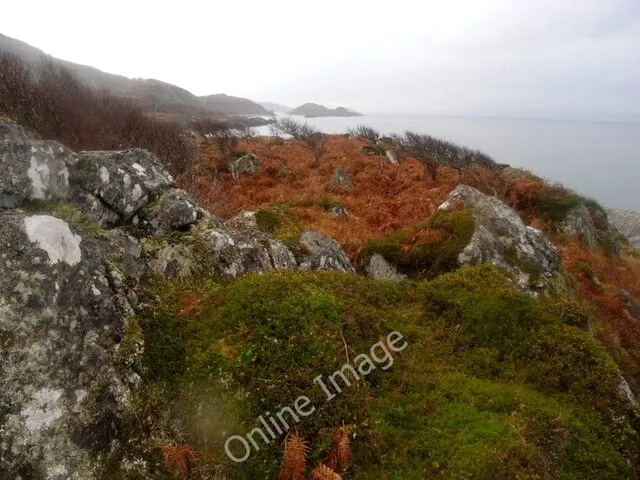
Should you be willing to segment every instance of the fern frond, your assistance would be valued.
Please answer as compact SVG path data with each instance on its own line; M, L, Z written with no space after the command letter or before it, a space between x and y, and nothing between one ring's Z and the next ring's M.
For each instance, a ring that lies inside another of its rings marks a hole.
M305 475L307 463L306 457L310 450L306 441L295 432L286 436L282 462L279 478L281 480L305 480Z
M328 455L328 464L333 470L345 472L352 458L350 432L353 427L350 425L340 427L334 431L332 439L332 445Z
M311 473L311 480L342 480L342 476L336 473L335 471L323 464L319 464Z

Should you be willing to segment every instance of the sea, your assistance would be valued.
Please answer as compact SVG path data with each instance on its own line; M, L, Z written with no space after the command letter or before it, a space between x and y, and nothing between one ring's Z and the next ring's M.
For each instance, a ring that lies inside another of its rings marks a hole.
M558 120L451 116L412 115L367 115L359 117L295 118L308 123L326 133L346 133L349 129L359 125L366 125L374 128L383 134L402 133L408 130L437 137L487 153L497 162L528 170L552 182L558 182L580 194L594 199L606 207L634 210L640 210L640 122L625 122ZM260 134L268 134L268 127L261 127Z

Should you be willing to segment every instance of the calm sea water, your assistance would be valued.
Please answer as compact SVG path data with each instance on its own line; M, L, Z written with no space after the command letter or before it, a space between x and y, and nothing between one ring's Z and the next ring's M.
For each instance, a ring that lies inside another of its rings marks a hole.
M370 115L345 118L335 117L306 119L307 122L328 133L345 133L349 128L359 125L370 126L385 134L398 133L410 130L435 136L482 151L490 155L498 162L529 170L554 182L559 182L581 194L596 199L604 206L640 210L640 123L629 123L495 118L471 117Z

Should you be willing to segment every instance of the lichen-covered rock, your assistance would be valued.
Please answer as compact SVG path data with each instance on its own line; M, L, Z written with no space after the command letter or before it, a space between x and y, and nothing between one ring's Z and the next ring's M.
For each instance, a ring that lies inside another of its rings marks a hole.
M534 292L552 285L557 274L561 271L560 256L551 242L541 231L525 224L515 211L497 198L486 195L476 189L466 185L459 185L449 195L447 199L439 208L444 211L459 208L468 208L472 210L475 223L475 230L470 242L457 257L461 265L488 263L495 265L513 274L519 287Z
M261 167L260 163L256 155L252 154L247 154L235 160L230 161L229 164L230 170L234 179L237 179L244 175L254 173L258 171Z
M636 211L616 209L607 209L607 213L609 221L618 231L624 235L635 248L640 249L640 212Z
M597 241L597 233L595 225L588 208L583 203L572 209L560 226L559 230L565 233L579 236L587 245L594 245Z
M610 253L618 253L621 246L620 241L620 234L609 224L607 213L599 206L588 206L582 202L569 211L564 219L558 226L558 230L564 233L578 236L588 246L601 245Z
M160 164L156 156L148 151L140 149L128 149L130 150L104 152L100 151L79 153L75 162L69 167L74 196L83 210L97 220L105 227L127 222L134 217L137 212L154 200L164 191L174 187L173 179Z
M344 168L339 167L335 169L332 180L333 185L343 188L349 188L353 186L352 180L350 178L348 174Z
M134 368L140 351L135 347L126 351L120 348L133 314L136 298L124 282L124 271L111 260L137 254L135 240L125 236L96 238L56 218L46 215L27 215L19 211L0 212L0 242L3 246L0 261L3 274L0 278L0 478L94 479L97 453L107 452L120 430L127 397L140 380Z
M145 242L145 249L151 258L150 267L155 271L173 278L206 275L230 276L234 277L251 272L262 272L274 269L296 269L297 265L294 255L281 241L274 239L258 229L253 212L244 212L226 223L218 219L212 218L202 222L175 241L170 238L156 238L152 241Z
M377 253L372 255L365 269L369 276L377 280L399 280L408 279L407 275L398 272L397 268L386 261L382 255Z
M66 200L69 196L69 173L66 163L73 161L75 154L66 147L57 142L37 140L28 134L22 126L0 121L0 208L14 208L26 201L53 201Z
M346 255L337 242L326 237L316 232L307 230L303 232L300 238L300 244L307 252L299 267L302 271L311 270L335 270L344 272L355 273L355 270Z
M174 190L172 189L161 195L159 199L152 204L142 209L133 220L134 225L145 230L149 233L160 235L182 230L193 224L205 214L192 196L183 190Z

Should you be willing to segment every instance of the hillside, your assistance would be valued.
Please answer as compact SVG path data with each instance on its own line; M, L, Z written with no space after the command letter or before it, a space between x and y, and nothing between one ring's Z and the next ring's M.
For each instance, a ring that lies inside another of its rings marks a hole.
M198 139L202 164L179 182L196 196L178 188L155 155L143 150L73 152L56 142L38 139L14 123L0 120L0 239L6 247L6 274L0 280L0 338L6 358L19 359L0 371L0 401L10 408L1 418L0 442L15 446L0 459L0 474L7 478L63 471L82 479L307 479L334 479L514 478L637 479L640 441L635 393L640 392L639 313L633 306L640 291L640 255L611 229L599 205L525 172L498 165L477 153L421 136L421 145L445 147L451 152L426 169L422 159L405 155L410 139L399 137L396 144L369 144L363 139L329 135L319 164L296 139L252 138L222 149L220 141ZM393 148L397 162L388 161L384 148Z
M313 103L306 103L293 109L288 113L292 115L297 115L309 118L318 117L343 117L362 116L361 114L347 109L343 107L338 107L333 110L321 105Z
M35 79L20 64L0 57L0 267L0 449L0 478L111 480L309 480L539 479L636 480L640 472L640 254L610 221L635 240L638 214L609 212L596 202L527 172L498 163L484 153L413 131L393 136L360 126L347 135L326 135L289 117L281 117L272 137L259 137L214 121L200 136L172 122L149 117L128 102L100 93L57 70ZM186 99L184 91L176 90L165 101Z
M270 111L281 113L289 113L292 109L291 107L287 107L287 106L276 103L270 102L259 102L261 106Z
M204 115L216 113L230 115L267 115L268 111L256 103L244 98L228 96L221 94L199 97L186 90L174 85L154 79L133 79L104 72L92 67L81 65L55 58L34 47L15 39L0 34L0 52L4 51L18 56L35 68L44 60L51 62L55 65L67 68L83 82L97 89L105 89L118 96L133 100L147 112L152 113L165 113L179 115Z

